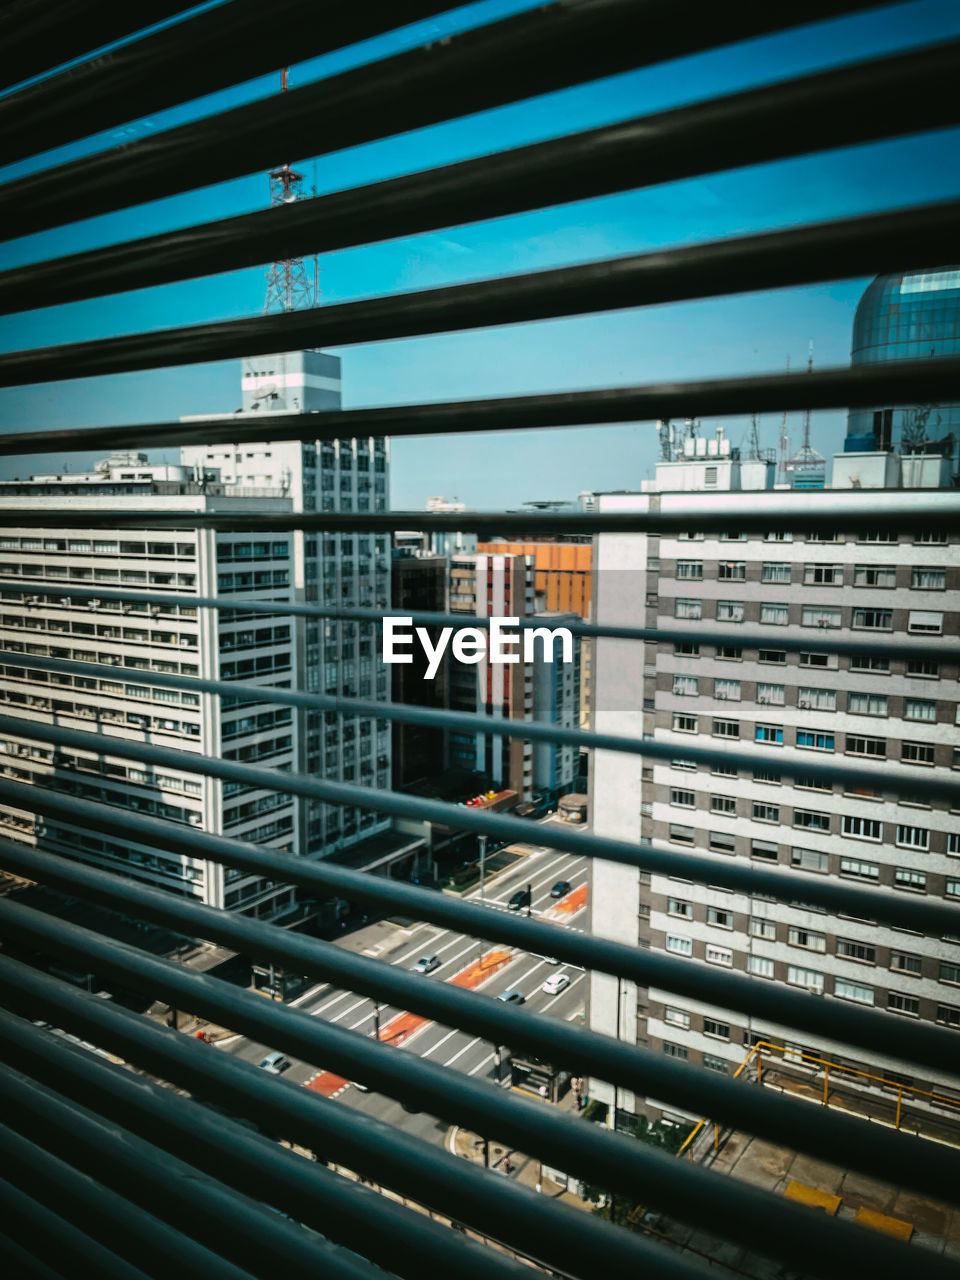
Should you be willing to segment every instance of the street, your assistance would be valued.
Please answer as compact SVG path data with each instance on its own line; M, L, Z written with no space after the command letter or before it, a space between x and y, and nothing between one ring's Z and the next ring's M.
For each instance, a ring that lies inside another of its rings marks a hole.
M344 939L344 946L382 962L412 969L421 957L436 954L441 964L421 981L449 981L494 997L505 991L520 991L527 1000L513 1011L518 1019L533 1013L569 1020L583 1014L586 973L574 965L552 963L549 958L518 951L425 923L402 927L384 920L367 926ZM584 928L587 885L587 860L534 845L535 850L486 886L485 900L490 910L506 910L510 897L518 890L532 884L531 914L567 927ZM382 1005L379 1012L380 1039L408 1052L473 1077L495 1082L497 1073L495 1046L460 1030L451 1029L394 1006ZM294 1060L283 1076L429 1141L441 1142L448 1126L427 1114L409 1113L395 1100L360 1088L316 1066ZM291 1002L293 1006L345 1028L371 1037L375 1034L376 1006L372 999L321 982ZM219 1050L259 1063L272 1048L237 1036L222 1043ZM540 990L545 978L565 973L571 985L553 996ZM571 889L561 900L550 897L550 890L559 881L568 881ZM500 1074L501 1082L509 1080L509 1051L504 1051ZM547 835L543 823L531 827L539 838ZM475 903L480 897L479 888L466 896Z

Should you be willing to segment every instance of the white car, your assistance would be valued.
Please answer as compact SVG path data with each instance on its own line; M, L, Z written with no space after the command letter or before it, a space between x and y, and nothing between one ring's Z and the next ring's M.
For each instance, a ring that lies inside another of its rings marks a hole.
M289 1061L282 1052L274 1051L269 1054L258 1064L259 1068L264 1070L269 1073L279 1075L291 1065Z
M571 980L565 973L557 973L549 976L542 984L541 990L550 995L556 995L560 993L570 986Z

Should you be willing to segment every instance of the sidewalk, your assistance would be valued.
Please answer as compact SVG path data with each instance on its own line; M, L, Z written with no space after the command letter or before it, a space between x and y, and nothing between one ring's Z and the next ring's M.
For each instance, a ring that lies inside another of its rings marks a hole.
M489 1169L498 1176L505 1176L534 1190L575 1208L590 1211L595 1207L542 1175L542 1164L537 1158L523 1154L500 1142L489 1139ZM464 1128L453 1126L448 1131L444 1146L453 1154L483 1166L485 1161L484 1138ZM556 1104L545 1103L541 1104L576 1116L576 1101L572 1089Z

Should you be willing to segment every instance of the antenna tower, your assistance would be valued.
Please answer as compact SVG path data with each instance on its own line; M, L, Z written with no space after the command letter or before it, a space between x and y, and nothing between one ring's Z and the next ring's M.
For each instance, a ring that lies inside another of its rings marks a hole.
M778 483L786 484L788 482L787 463L789 456L790 442L787 430L787 414L785 409L782 416L779 444L779 458L777 474ZM786 373L790 373L790 358L788 354L786 362Z
M319 303L316 254L312 259L312 280L310 270L302 257L274 262L268 271L264 313L283 312L312 308ZM271 209L306 199L303 176L287 163L268 173ZM288 67L282 69L282 92L288 91Z
M803 437L801 450L801 454L808 455L811 451L810 439L811 417L811 410L808 408L804 410L803 425ZM807 369L808 374L812 373L813 367L813 340L811 339L809 346L808 362Z
M748 433L746 455L748 460L759 460L761 457L759 435L759 419L757 414L753 413L751 417L751 424Z

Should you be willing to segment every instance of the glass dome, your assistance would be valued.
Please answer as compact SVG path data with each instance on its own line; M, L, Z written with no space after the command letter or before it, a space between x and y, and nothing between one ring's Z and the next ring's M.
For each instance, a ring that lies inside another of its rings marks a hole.
M851 360L854 365L878 361L960 355L960 265L878 277L865 290L858 306L854 322ZM850 410L844 451L891 449L901 453L941 453L950 458L955 484L960 470L960 403L919 403L913 406Z

